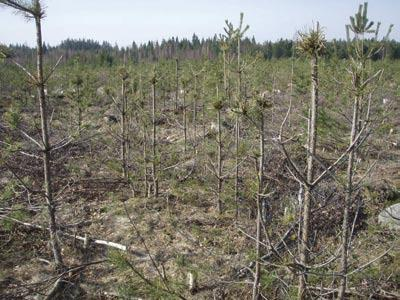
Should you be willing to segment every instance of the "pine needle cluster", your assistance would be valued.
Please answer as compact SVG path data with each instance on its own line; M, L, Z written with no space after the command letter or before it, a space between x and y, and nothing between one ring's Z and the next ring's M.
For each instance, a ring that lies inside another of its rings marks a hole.
M10 49L9 48L5 46L0 44L0 61L4 60L5 59L10 58L12 57L12 53Z
M319 56L324 53L326 40L325 35L318 22L316 28L312 28L307 32L298 32L299 38L297 49L302 53L307 54L311 56Z

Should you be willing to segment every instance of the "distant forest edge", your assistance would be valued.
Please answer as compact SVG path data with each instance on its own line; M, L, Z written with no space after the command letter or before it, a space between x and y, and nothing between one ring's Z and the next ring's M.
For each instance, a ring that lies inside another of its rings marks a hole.
M108 42L100 42L88 39L68 39L63 41L57 46L44 45L44 51L46 55L55 58L63 54L66 61L78 56L82 63L88 63L104 65L112 65L122 61L124 57L131 62L137 63L142 62L156 61L162 59L200 59L204 58L213 59L217 57L220 51L219 40L216 34L213 38L200 39L195 33L191 39L186 39L172 38L158 42L151 41L138 45L134 42L128 47L113 46ZM258 53L266 59L279 59L292 57L294 40L282 39L275 42L269 42L259 43L253 38L245 38L242 42L242 52L247 54L254 55ZM333 40L326 43L325 57L330 58L334 57L340 59L344 59L348 58L347 42L344 40ZM393 40L385 41L384 49L378 53L372 58L376 60L384 58L391 59L400 59L400 42ZM35 49L25 45L9 45L15 55L21 59L31 61L35 54ZM369 44L374 41L366 41L365 46L367 49Z

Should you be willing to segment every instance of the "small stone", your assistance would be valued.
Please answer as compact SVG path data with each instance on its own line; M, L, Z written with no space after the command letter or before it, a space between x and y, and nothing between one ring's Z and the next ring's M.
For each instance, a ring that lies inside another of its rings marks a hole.
M384 209L379 215L378 218L378 222L382 225L387 227L391 229L400 229L400 203L397 203Z

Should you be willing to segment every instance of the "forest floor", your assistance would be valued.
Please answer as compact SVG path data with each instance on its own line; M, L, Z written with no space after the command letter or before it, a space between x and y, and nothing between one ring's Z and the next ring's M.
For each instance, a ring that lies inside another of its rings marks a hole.
M235 217L236 205L233 200L233 176L229 175L224 182L224 212L220 215L216 208L216 182L210 162L215 156L215 135L210 131L211 118L197 128L199 138L193 139L193 127L187 132L190 138L189 149L184 153L179 111L163 110L158 133L160 152L160 196L146 196L140 148L132 151L130 170L137 180L128 183L120 177L119 157L116 153L115 140L109 132L118 131L119 124L111 124L102 118L109 110L101 103L88 108L88 134L79 142L73 143L54 157L54 172L57 191L57 215L62 231L68 235L60 234L63 255L71 277L78 282L81 288L74 297L78 299L137 299L160 299L167 298L176 299L178 293L188 299L250 299L252 282L251 267L255 257L255 244L254 193L256 181L255 156L254 134L248 122L242 127L247 134L243 153L246 158L241 166L241 186L243 190L239 204L239 217ZM377 215L387 206L400 202L400 147L394 144L400 140L400 126L395 118L393 134L375 137L362 151L369 154L360 158L357 171L367 171L372 163L376 163L356 194L351 213L354 220L354 232L351 255L351 270L357 270L348 278L355 299L368 295L400 295L400 245L399 232L380 226ZM0 299L36 299L47 292L58 278L54 272L46 224L47 217L40 194L28 195L16 185L12 185L15 194L4 201L12 206L12 215L3 207L0 213L26 223L24 224L5 218L0 229ZM267 299L289 299L296 296L296 277L292 254L297 252L296 212L285 213L289 202L297 198L298 184L286 170L284 157L272 142L271 132L277 132L288 102L283 102L271 116L267 142L266 177L275 195L270 199L271 219L265 225L263 255L271 252L271 245L277 245L288 230L293 227L285 239L286 247L278 248L279 255L264 261L261 282ZM322 200L314 203L316 210L312 223L313 239L313 263L318 264L337 254L340 242L341 208L343 203L342 176L335 180L330 180L316 191ZM39 163L21 156L16 156L9 168L24 177L35 171L34 187L39 189L42 172ZM321 285L328 286L338 281L332 274L339 268L337 259L309 276L309 284L316 288ZM235 165L231 155L233 128L227 127L225 131L225 171L229 172ZM325 162L331 160L341 152L326 139L321 141ZM127 251L93 243L87 249L79 237L116 243L127 247ZM3 170L0 179L3 194L15 179L12 173ZM60 132L66 120L52 122L56 135ZM164 278L174 293L162 292ZM299 147L292 147L297 159L304 159ZM28 119L36 116L27 110L22 117ZM6 140L9 132L1 131L0 139ZM332 292L325 296L314 296L321 299L332 299ZM149 286L141 277L148 278L154 286ZM193 278L194 286L189 287L188 278ZM232 116L226 116L227 123L232 123ZM41 225L42 229L27 224ZM297 124L291 130L302 128Z

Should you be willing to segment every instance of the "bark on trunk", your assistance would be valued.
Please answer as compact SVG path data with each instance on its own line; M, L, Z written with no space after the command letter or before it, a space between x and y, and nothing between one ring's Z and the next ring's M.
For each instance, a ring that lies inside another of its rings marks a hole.
M125 84L126 84L124 79L122 79L121 94L122 95L121 112L121 154L123 178L126 180L128 179L127 165L126 150L126 107L127 109L126 100L126 88Z
M179 61L177 58L175 61L176 64L175 65L176 78L175 101L175 110L179 109L178 108L178 103L179 87Z
M259 160L258 173L258 183L257 206L256 233L256 253L255 272L255 276L253 286L253 290L252 299L255 300L259 299L260 295L259 291L260 277L260 263L261 251L260 246L262 237L261 234L262 210L262 200L263 202L262 196L264 187L264 183L263 179L264 175L263 169L264 165L264 115L261 110L261 116L259 132L260 154Z
M221 111L219 108L217 111L218 135L218 183L218 201L217 206L219 214L220 213L222 213L222 202L221 198L222 184L222 147L221 128Z
M158 198L158 185L157 170L156 143L157 145L156 134L156 95L155 82L153 82L152 85L152 130L152 152L153 156L152 163L153 186L153 195Z
M355 153L355 149L352 149L349 154L348 164L347 169L347 180L345 197L344 210L343 220L342 227L342 248L341 255L340 272L341 276L339 288L338 299L344 299L347 285L347 278L346 274L348 270L348 257L349 235L349 212L351 204L352 199L353 185L353 170ZM354 143L358 130L357 129L359 125L359 106L360 100L357 95L354 102L352 126L350 140L350 146Z
M308 138L307 172L307 181L312 183L314 176L314 158L316 151L316 143L317 137L316 124L318 105L318 57L314 55L311 60L311 93L310 114ZM303 218L300 245L300 263L304 266L308 265L309 255L309 241L310 219L311 205L312 196L311 194L312 190L309 186L305 186L304 200L303 205ZM306 299L306 288L307 274L304 273L299 275L299 299Z
M240 144L239 146L240 126L239 117L240 116L236 115L235 120L235 198L236 210L235 214L236 220L239 216L239 150Z
M193 112L193 121L194 139L194 145L196 145L197 131L197 96L198 98L197 91L197 81L198 79L196 74L195 76L194 88L195 96L194 94Z
M227 77L226 60L226 52L224 49L222 53L223 61L223 73L224 89L225 97L228 98L228 92Z
M147 197L151 196L148 193L148 185L149 187L148 181L147 162L147 140L146 135L147 137L146 131L147 131L145 123L143 123L143 161L144 169L143 168L144 175L144 195Z
M43 48L41 28L41 16L35 16L36 31L37 39L37 88L40 107L41 127L43 146L43 160L44 178L45 196L47 204L49 219L49 223L50 241L54 258L56 269L60 270L64 269L64 265L60 247L57 235L56 208L53 199L51 168L51 148L49 140L49 131L48 127L46 97L44 89L43 62Z
M77 88L78 109L78 134L81 135L82 119L82 107L80 91L79 86Z
M186 104L186 90L184 90L183 93L183 121L184 141L184 152L186 155L187 147L187 127Z
M239 214L239 152L240 126L239 117L240 116L236 115L235 124L236 122L235 143L236 150L235 161L235 194L236 214L236 218L238 218ZM241 63L240 59L241 59L240 53L241 49L241 39L239 36L237 46L237 70L238 74L237 89L237 101L238 107L239 107L241 100L241 84L242 86L241 77Z

